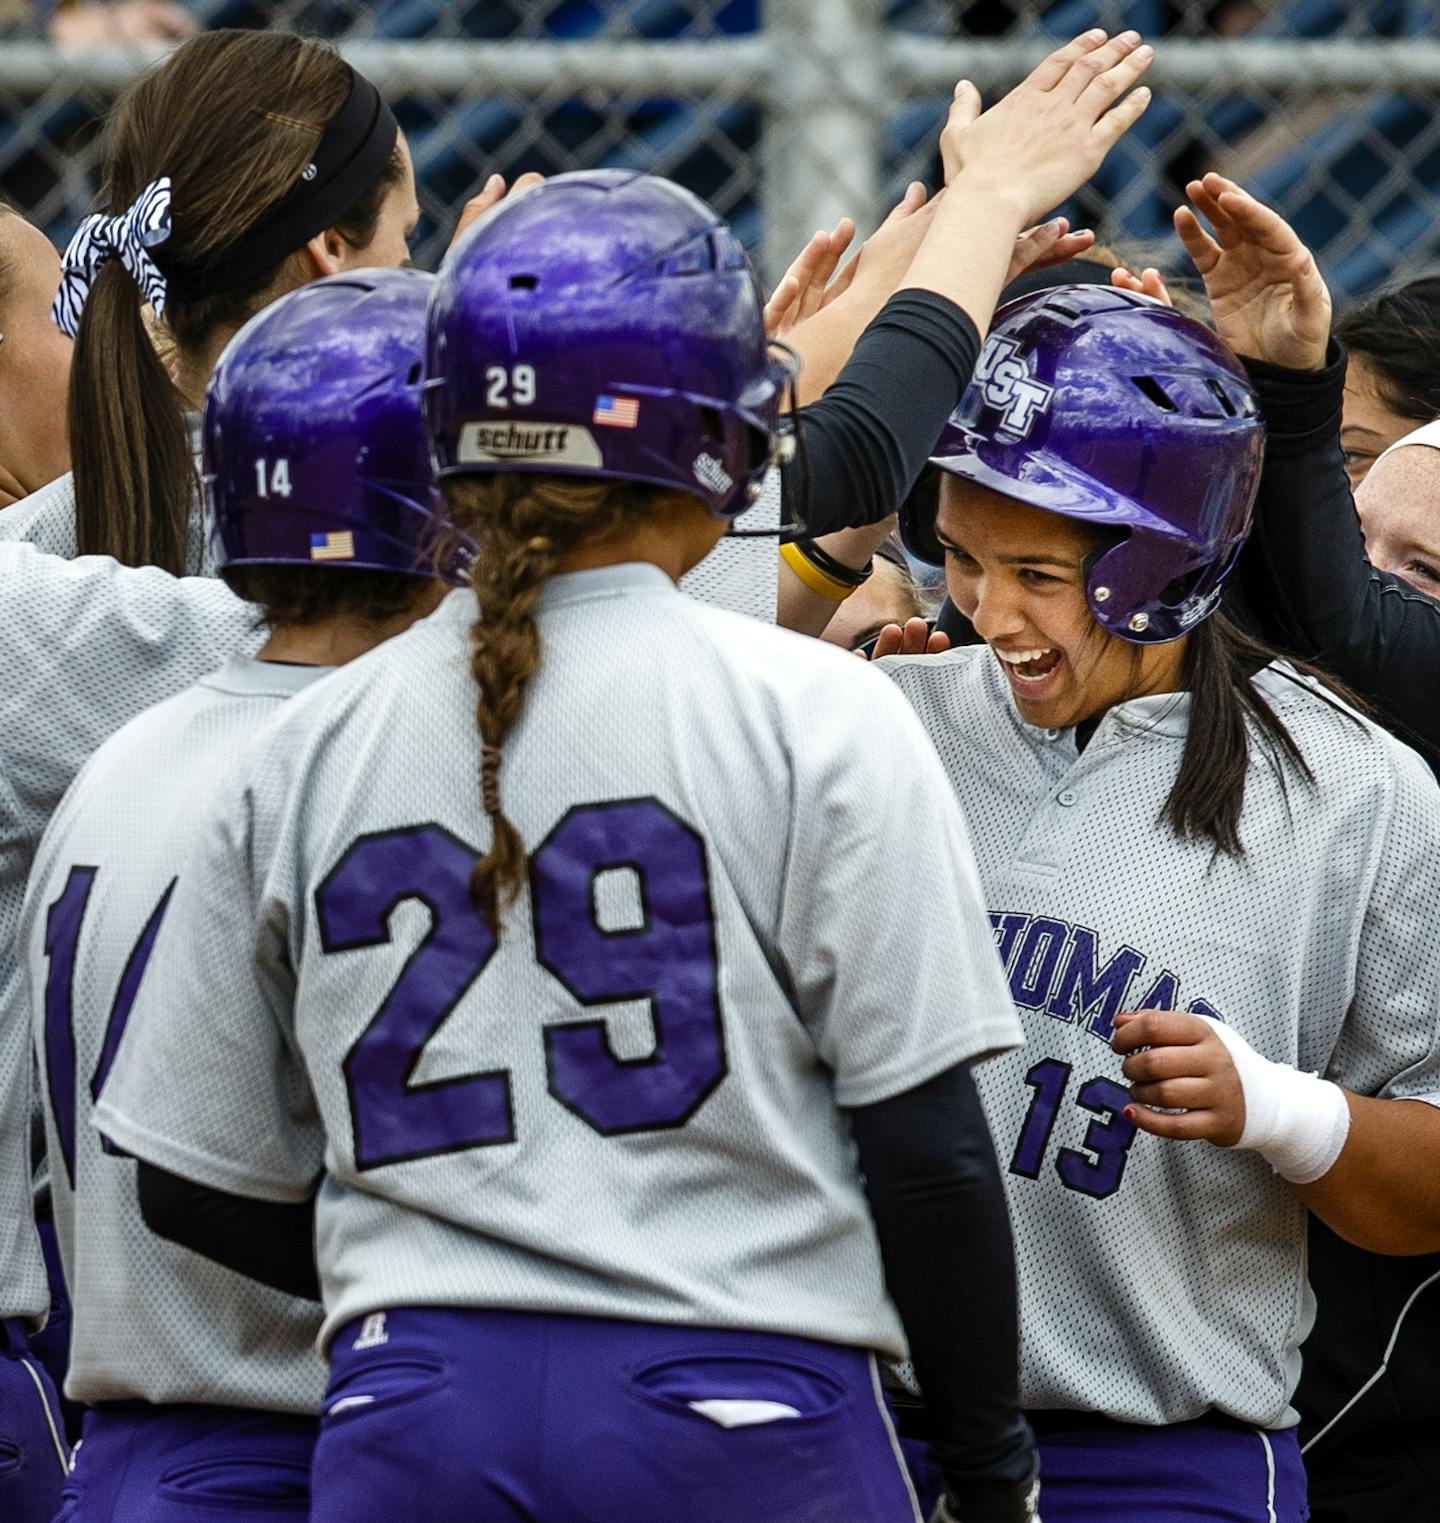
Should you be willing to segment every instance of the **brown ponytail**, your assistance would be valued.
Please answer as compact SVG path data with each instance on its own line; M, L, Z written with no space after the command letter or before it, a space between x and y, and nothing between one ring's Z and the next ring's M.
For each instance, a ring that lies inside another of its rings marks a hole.
M472 629L472 670L479 692L476 713L481 743L481 795L493 828L492 844L475 866L471 880L471 902L497 936L505 913L522 889L527 871L527 852L517 829L503 811L499 783L501 748L521 713L527 684L540 666L542 651L534 610L544 585L566 554L583 542L602 541L656 514L674 493L630 483L579 478L503 475L448 478L442 484L452 523L477 541L471 582L481 612Z
M290 189L349 92L351 72L331 47L287 34L221 30L191 39L120 95L107 121L101 206L118 215L152 181L168 174L172 183L172 232L155 256L168 275L194 274L218 258ZM184 416L189 406L164 367L144 315L142 294L122 265L112 260L96 276L77 329L69 392L69 423L76 502L76 535L78 552L109 554L130 565L153 564L176 573L199 568L187 565L189 526L198 484ZM185 301L170 290L163 325L181 353L203 353L219 333L239 326L286 287L284 263L220 294ZM386 172L336 227L356 247L370 241L385 194L404 169L397 153Z

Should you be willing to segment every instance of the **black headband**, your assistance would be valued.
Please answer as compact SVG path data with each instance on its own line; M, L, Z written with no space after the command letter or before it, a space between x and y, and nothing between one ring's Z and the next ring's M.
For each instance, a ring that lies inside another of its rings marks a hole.
M394 150L399 128L395 117L373 84L359 72L351 71L351 89L343 106L325 129L313 157L284 196L217 258L192 273L167 275L167 281L179 299L193 299L233 289L278 264L314 236L339 221L382 174Z
M1026 271L1009 283L1001 293L1000 302L1005 303L1020 297L1061 285L1110 285L1111 267L1092 259L1082 256L1053 266Z

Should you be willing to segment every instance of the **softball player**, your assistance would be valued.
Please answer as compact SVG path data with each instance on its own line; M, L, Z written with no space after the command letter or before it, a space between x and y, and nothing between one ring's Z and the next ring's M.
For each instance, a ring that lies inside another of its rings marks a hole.
M1342 1091L1440 1103L1440 948L1435 917L1440 794L1417 755L1211 615L1247 530L1263 432L1245 373L1208 331L1142 295L1071 286L1029 298L1002 313L936 462L945 477L936 525L951 595L987 644L884 663L931 733L973 831L994 934L1028 1045L984 1069L979 1082L1006 1173L1020 1267L1024 1398L1040 1442L1047 1523L1299 1522L1307 1513L1291 1400L1313 1311L1304 1266L1305 1204L1336 1219L1325 1181L1355 1172L1337 1164L1351 1124ZM1212 1085L1228 1072L1241 1121L1227 1133L1211 1125ZM1187 1148L1150 1132L1239 1144Z
M408 263L407 239L420 216L408 148L391 111L372 84L325 44L281 32L219 29L190 39L120 94L107 119L101 202L107 209L85 218L66 250L52 316L75 341L70 394L69 436L74 469L0 517L0 539L24 539L56 554L103 553L180 573L213 571L210 534L197 500L198 413L213 360L226 339L278 291L346 269ZM149 327L154 321L169 350L163 362Z
M63 562L24 544L0 545L0 663L6 675L0 690L0 1311L8 1357L0 1360L0 1441L14 1445L16 1465L0 1468L0 1500L5 1518L48 1523L58 1502L65 1461L52 1392L25 1360L24 1333L43 1322L51 1299L34 1222L31 1155L31 1037L14 945L27 876L38 839L65 789L93 750L127 719L214 668L236 649L255 648L254 612L217 582L176 580L155 569L132 570L100 557Z
M607 173L560 177L480 224L443 271L431 308L430 425L452 513L478 536L474 599L457 593L433 619L291 706L187 868L97 1116L106 1132L161 1171L276 1202L306 1200L323 1168L316 1220L331 1372L313 1485L315 1519L725 1519L916 1518L916 1506L878 1392L873 1353L905 1347L882 1271L901 1305L928 1308L915 1356L952 1395L946 1475L959 1517L1014 1520L1031 1515L1030 1441L1008 1398L1007 1239L967 1064L1012 1042L1015 1031L965 862L965 829L928 744L898 696L843 654L681 597L672 583L718 541L773 457L783 369L767 356L755 278L731 232L700 202L664 181ZM985 1327L924 1290L932 1258L954 1263L988 1305ZM917 870L943 884L919 913L922 955L893 956L918 914L904 889ZM891 795L878 806L869 784L876 706ZM924 1178L944 1200L917 1241ZM928 826L903 859L892 847L920 817Z
M883 1291L881 1253L935 1412L949 1500L968 1519L1022 1518L1032 1511L1029 1440L1012 1409L1005 1234L965 1065L1014 1033L966 884L951 877L923 913L928 952L899 966L883 949L915 918L902 884L964 854L963 829L917 726L846 658L680 598L670 586L717 542L772 458L782 371L766 357L758 291L735 239L703 205L661 181L600 174L558 179L479 224L449 263L431 309L431 430L452 502L477 531L480 625L464 597L369 661L364 692L341 673L278 722L177 892L98 1119L151 1170L210 1189L304 1203L324 1162L317 1220L332 1372L316 1472L316 1517L659 1519L915 1517L875 1387L872 1350L900 1351L901 1325ZM910 274L920 287L986 320L1020 226L1085 173L1144 103L1104 122L1097 76L1144 72L1128 39L1070 78L1099 41L1085 38L1044 65L1028 100L979 117L973 92L956 97L953 150L965 163ZM901 780L878 819L859 748L884 706L882 767ZM903 860L891 842L922 816L928 833ZM986 1310L981 1318L934 1286L960 1281ZM426 1431L425 1487L416 1489L414 1424ZM889 916L862 908L869 892L888 883ZM146 1217L183 1238L190 1214ZM196 1012L184 1039L161 1011ZM961 228L971 233L972 260L954 259Z
M163 1501L167 1521L230 1514L278 1520L304 1510L324 1367L315 1351L319 1306L258 1284L153 1236L142 1224L133 1163L104 1148L88 1117L115 1057L191 839L208 819L210 790L226 761L276 706L342 661L434 606L438 586L422 573L437 523L418 379L430 276L398 269L331 278L283 297L243 329L219 361L206 409L207 484L224 576L267 612L268 640L256 659L237 657L186 691L139 716L98 749L55 813L36 856L20 936L39 1056L57 1228L74 1310L68 1394L92 1406L67 1492L66 1523L145 1518Z

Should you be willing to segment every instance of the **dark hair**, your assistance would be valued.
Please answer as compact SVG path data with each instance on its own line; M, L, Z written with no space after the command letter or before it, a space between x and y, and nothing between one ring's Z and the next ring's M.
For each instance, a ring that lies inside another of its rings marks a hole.
M1430 274L1378 294L1348 310L1335 326L1335 332L1351 354L1362 358L1375 376L1377 395L1388 409L1418 424L1440 415L1440 274Z
M113 212L122 212L151 181L167 174L172 182L172 232L157 255L167 273L196 273L223 253L289 190L350 91L351 71L331 47L286 34L221 30L192 38L120 95L105 125L105 174L99 201ZM76 335L68 401L79 550L182 573L187 567L189 521L198 487L185 419L187 404L163 365L144 317L142 293L118 259L101 267L87 298ZM237 327L277 295L284 262L228 291L187 301L173 293L167 302L163 325L181 351L198 352L222 329ZM335 226L357 248L371 240L386 193L404 171L398 147L385 171Z
M431 579L401 572L349 567L256 564L230 567L221 574L236 595L260 608L263 622L267 627L313 625L331 617L349 616L371 624L385 624L410 611L435 585Z
M527 685L540 666L542 651L534 610L543 587L566 552L586 541L606 539L686 499L672 490L625 481L513 474L447 477L441 484L453 527L476 541L471 583L482 614L471 627L472 672L478 688L477 723L482 743L481 796L493 827L492 843L473 870L469 891L475 907L498 937L501 918L520 892L527 874L527 852L518 831L499 806L499 751L522 711Z
M1210 839L1217 853L1239 858L1246 852L1239 830L1253 748L1257 744L1287 793L1287 779L1292 772L1309 785L1315 777L1294 737L1251 678L1276 659L1284 659L1299 675L1316 679L1328 690L1321 695L1343 714L1342 703L1364 713L1362 701L1316 667L1279 652L1243 633L1218 613L1190 631L1183 657L1183 687L1191 702L1180 768L1158 819L1181 840ZM1133 646L1134 665L1137 675L1143 647Z

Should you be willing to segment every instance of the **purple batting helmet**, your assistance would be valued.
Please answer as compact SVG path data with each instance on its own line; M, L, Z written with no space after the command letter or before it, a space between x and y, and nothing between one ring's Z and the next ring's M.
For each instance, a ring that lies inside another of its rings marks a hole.
M1208 328L1150 298L1100 286L1065 286L1041 292L1006 306L997 315L969 385L931 460L940 470L1044 510L1115 531L1113 540L1087 560L1086 596L1095 619L1110 633L1133 643L1163 643L1180 637L1214 611L1249 528L1261 467L1265 431L1255 395L1240 364Z
M426 412L439 475L510 472L556 473L644 482L689 493L717 516L732 517L745 510L774 454L780 403L790 367L768 354L761 293L747 256L725 222L695 196L666 180L632 172L596 171L559 175L483 217L444 261L430 306Z
M267 307L240 330L223 351L208 388L204 418L204 478L223 569L260 564L324 565L431 575L433 551L445 522L433 474L422 414L425 313L434 277L413 269L373 269L333 276L295 289ZM450 580L463 577L463 554L440 571Z

